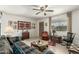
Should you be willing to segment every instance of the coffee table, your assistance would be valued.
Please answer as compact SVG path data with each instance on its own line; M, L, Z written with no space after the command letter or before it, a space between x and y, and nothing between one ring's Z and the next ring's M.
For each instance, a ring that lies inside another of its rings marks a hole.
M47 48L48 48L48 44L45 44L40 41L41 42L38 41L34 42L36 41L32 42L31 41L31 46L37 49L42 52ZM38 42L39 42L39 43L38 44Z

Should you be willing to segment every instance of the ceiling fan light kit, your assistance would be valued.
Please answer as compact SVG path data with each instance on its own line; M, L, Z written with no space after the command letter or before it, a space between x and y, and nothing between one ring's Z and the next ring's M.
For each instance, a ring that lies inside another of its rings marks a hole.
M46 16L46 13L43 14Z

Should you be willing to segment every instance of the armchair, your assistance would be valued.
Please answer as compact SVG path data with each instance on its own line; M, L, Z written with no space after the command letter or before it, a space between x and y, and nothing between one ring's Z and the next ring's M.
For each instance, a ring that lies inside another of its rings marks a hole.
M72 43L75 36L75 34L70 32L68 32L67 35L67 37L66 37L62 40L66 42L66 46L70 46Z
M44 31L43 33L42 31L42 40L49 40L49 37L48 32Z

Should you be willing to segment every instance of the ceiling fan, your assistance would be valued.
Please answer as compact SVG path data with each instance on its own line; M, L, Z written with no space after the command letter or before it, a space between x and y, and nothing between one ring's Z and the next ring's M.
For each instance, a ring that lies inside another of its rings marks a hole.
M48 5L43 5L45 6L42 6L38 9L36 8L32 9L35 10L39 11L35 14L37 15L41 13L42 11L46 17L46 14L47 16L46 12L53 12L55 10L47 10Z

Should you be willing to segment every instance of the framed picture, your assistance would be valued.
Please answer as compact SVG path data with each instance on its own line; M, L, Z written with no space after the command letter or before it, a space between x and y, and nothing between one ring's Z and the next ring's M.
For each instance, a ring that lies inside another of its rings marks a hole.
M32 23L32 28L35 29L35 23Z
M12 26L12 21L8 21L8 25Z
M17 22L14 22L13 27L15 29L17 29Z
M26 30L27 29L31 29L31 22L26 22L25 25Z
M31 22L22 21L18 21L18 29L20 30L31 29Z
M24 28L24 22L22 21L18 21L18 28L19 30L23 30Z
M15 21L8 21L8 25L12 27L14 28L12 29L17 29L17 22Z
M47 23L45 23L45 26L47 26Z

